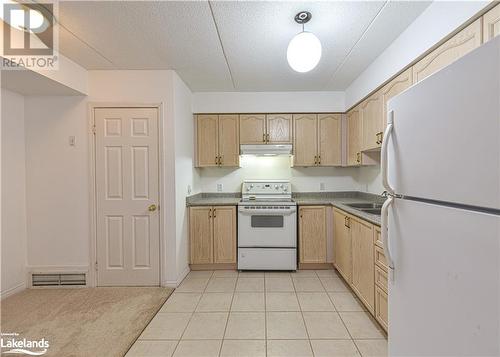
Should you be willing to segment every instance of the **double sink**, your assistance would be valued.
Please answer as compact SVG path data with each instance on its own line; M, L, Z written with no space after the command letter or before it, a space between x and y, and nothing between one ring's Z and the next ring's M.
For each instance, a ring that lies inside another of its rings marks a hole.
M345 205L352 208L356 209L369 214L380 215L381 215L381 212L382 204L378 203L363 202L361 203L346 203Z

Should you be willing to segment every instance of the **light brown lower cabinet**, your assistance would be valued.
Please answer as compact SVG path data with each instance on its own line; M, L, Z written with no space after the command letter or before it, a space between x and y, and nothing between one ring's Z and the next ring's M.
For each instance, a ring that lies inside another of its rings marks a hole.
M326 206L306 206L299 208L299 263L327 263L327 244L326 221Z
M333 211L334 241L334 265L338 271L349 284L352 280L352 249L349 222L350 217L346 214L339 210L335 209Z
M374 269L373 238L374 230L372 224L352 217L350 225L352 246L352 287L369 311L374 314Z
M334 208L333 213L334 266L368 310L377 320L387 332L387 300L387 267L381 246L380 233L380 227L338 209Z
M236 246L237 242L236 237L237 232L236 227L236 206L193 206L189 210L190 259L190 264L229 264L236 263Z
M388 327L388 294L384 291L377 285L375 288L375 318L385 330L387 333Z

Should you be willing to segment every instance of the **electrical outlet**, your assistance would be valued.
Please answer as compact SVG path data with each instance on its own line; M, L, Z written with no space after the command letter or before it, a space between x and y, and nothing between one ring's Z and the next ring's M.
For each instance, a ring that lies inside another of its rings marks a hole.
M191 194L192 190L191 185L188 185L187 188L187 193L190 194Z
M217 186L217 192L222 192L223 190L223 185L222 183L218 183Z
M322 182L320 184L320 191L324 191L325 189L325 184L326 183Z

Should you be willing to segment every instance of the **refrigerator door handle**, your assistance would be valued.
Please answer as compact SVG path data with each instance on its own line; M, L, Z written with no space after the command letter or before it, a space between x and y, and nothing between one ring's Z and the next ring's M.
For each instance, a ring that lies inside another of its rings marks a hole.
M388 208L392 203L394 199L390 194L387 199L384 203L381 210L381 231L383 246L384 253L388 266L389 273L389 277L390 281L394 281L394 263L390 251L389 247L388 234Z
M381 160L382 182L384 187L386 191L390 194L394 195L395 193L393 189L390 185L388 181L387 165L388 163L388 139L391 134L393 129L393 125L394 111L392 110L387 113L387 126L385 130L382 142L381 153Z

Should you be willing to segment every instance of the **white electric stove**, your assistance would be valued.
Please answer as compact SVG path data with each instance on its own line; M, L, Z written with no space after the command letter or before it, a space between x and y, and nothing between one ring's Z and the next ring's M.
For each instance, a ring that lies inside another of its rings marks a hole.
M242 185L242 199L238 206L238 270L297 270L297 231L296 204L292 200L291 185L288 180L245 180Z

